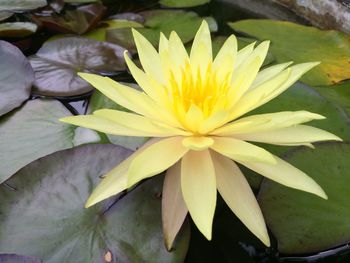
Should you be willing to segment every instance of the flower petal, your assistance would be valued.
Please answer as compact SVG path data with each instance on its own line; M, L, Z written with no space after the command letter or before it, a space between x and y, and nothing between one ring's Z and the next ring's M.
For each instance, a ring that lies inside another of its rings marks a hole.
M204 19L201 25L194 38L190 54L190 58L193 77L197 77L198 69L201 74L202 78L208 68L208 67L212 62L212 45L209 27L206 21Z
M153 79L148 75L136 66L132 60L128 57L127 50L124 54L124 58L129 69L131 73L135 80L138 84L152 99L160 104L164 104L164 102L167 98L163 86Z
M242 63L246 60L253 51L255 46L256 42L254 42L246 46L240 50L239 50L237 54L237 58L234 65L234 69L235 69L239 68Z
M212 145L213 145L214 141L212 138L208 137L198 137L192 136L194 137L185 137L182 142L182 143L185 147L189 149L198 151L207 149L208 148Z
M274 156L277 162L276 164L272 165L267 164L263 163L250 162L246 162L238 161L242 164L252 170L274 181L286 186L307 192L314 194L322 198L327 199L327 196L321 187L310 177L298 169L286 162L276 156Z
M182 145L182 137L170 137L162 140L152 145L146 149L139 155L134 159L130 165L128 172L128 188L140 181L144 179L158 174L164 171L175 163L184 156L188 149Z
M85 207L87 208L109 197L117 194L127 189L127 171L132 160L143 151L148 147L158 141L158 139L152 139L147 142L139 149L118 165L110 171L105 175L104 174L103 179L94 190L86 202Z
M298 125L296 126L279 129L253 133L239 134L235 135L235 139L236 138L249 141L260 142L279 145L303 145L309 143L320 141L342 141L339 137L335 135L324 130L309 126L305 125Z
M217 74L217 78L218 80L225 79L227 75L228 74L232 74L234 66L235 61L237 56L237 40L235 36L231 35L225 42L219 51L215 58L213 62L213 71Z
M219 154L212 151L211 155L215 169L217 185L218 191L224 200L236 216L245 224L247 228L263 242L266 246L270 246L270 242L264 219L261 210L251 189L245 177L242 173L237 165L231 160Z
M283 92L298 80L301 76L312 68L319 64L318 62L313 62L311 63L304 63L293 66L285 70L280 73L275 77L263 83L257 87L246 93L233 107L231 116L231 120L240 116L266 103L279 95Z
M238 140L234 138L224 137L212 137L214 140L214 144L210 148L217 152L234 160L241 161L260 162L272 164L276 162L272 154L262 148L241 140Z
M165 81L163 75L162 67L160 57L158 53L151 43L135 29L132 29L132 31L134 39L137 49L139 58L142 66L145 72L150 75L154 79L160 83L164 83Z
M194 222L202 234L209 240L211 240L212 232L212 225L216 204L216 187L215 170L208 150L202 151L190 151L182 158L181 167L181 186L184 200L191 216Z
M101 109L103 110L98 110L93 113L94 115L114 122L120 125L134 130L139 131L145 132L145 134L158 134L157 137L165 137L177 135L190 135L191 133L185 131L156 121L151 120L143 116L127 112L109 109Z
M162 198L162 218L163 232L165 244L167 249L170 250L177 235L184 221L187 214L188 210L182 196L181 185L181 162L177 162L177 163L168 169L165 176L164 180Z
M179 123L174 117L166 111L159 111L157 106L155 102L148 96L144 93L137 90L121 84L107 77L103 77L98 75L86 73L78 73L78 75L94 86L94 87L100 91L106 96L120 105L132 111L137 113L168 124L177 127L182 127Z
M231 103L231 105L235 104L249 88L253 82L256 77L261 66L267 54L269 46L270 41L264 41L254 49L248 57L241 64L233 73L231 81L231 89L229 95L229 100Z
M80 115L76 116L73 116L61 118L60 121L71 124L91 129L105 133L115 135L131 136L144 137L158 137L160 133L154 132L148 132L140 130L136 130L132 128L128 128L108 119L93 115Z
M253 115L246 117L240 119L217 129L210 134L222 136L232 136L236 134L256 133L258 132L274 130L288 127L296 125L301 123L308 122L314 120L324 119L325 117L318 114L313 113L306 111L287 111L283 112Z
M275 65L269 67L264 69L258 73L255 79L250 88L251 89L253 89L266 81L274 77L278 74L284 70L290 65L293 63L291 62L286 62L288 63L283 63Z

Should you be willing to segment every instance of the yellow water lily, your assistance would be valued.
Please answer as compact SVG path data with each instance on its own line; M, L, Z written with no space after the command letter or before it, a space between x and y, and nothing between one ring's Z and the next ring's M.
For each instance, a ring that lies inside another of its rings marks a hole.
M207 24L204 20L194 39L189 55L179 37L174 31L168 39L161 33L158 52L137 30L132 31L143 70L136 66L125 52L125 60L131 73L142 90L138 90L114 81L107 77L85 73L78 74L108 97L134 113L108 109L97 110L91 115L67 117L60 121L115 135L153 137L142 147L106 175L87 201L87 207L133 186L142 180L166 171L162 199L163 230L166 246L170 248L188 212L198 228L209 241L211 239L213 218L216 205L217 190L233 212L265 245L269 246L270 242L262 213L251 189L236 162L283 185L311 193L326 199L326 194L318 184L304 173L276 156L249 142L258 142L288 146L301 145L312 146L313 141L340 140L337 136L323 130L301 124L309 121L323 119L321 115L305 111L289 111L241 117L278 96L318 63L305 63L292 66L288 63L279 64L259 71L268 51L269 42L265 41L256 47L252 44L238 51L236 38L231 34L213 60L210 32Z

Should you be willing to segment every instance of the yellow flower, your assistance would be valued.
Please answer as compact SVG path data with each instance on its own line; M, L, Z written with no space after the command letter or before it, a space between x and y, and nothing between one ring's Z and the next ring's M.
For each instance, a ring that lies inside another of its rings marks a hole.
M170 249L188 211L196 225L206 238L210 240L212 235L212 224L216 203L217 190L230 208L243 223L266 245L271 245L261 211L253 193L236 162L268 178L286 186L312 193L326 199L326 194L316 182L301 171L263 149L246 141L290 146L299 145L311 146L312 142L330 140L341 140L336 136L323 130L301 124L313 120L324 119L321 115L305 111L289 111L241 117L278 96L318 63L305 63L292 66L288 63L279 64L259 71L267 53L269 45L268 41L263 42L255 48L253 43L237 52L236 36L231 35L223 45L217 56L213 60L210 33L207 24L204 20L195 37L189 56L176 32L171 33L169 39L161 34L158 52L140 33L132 30L143 70L139 69L125 53L125 59L131 73L143 91L137 90L114 81L107 77L84 73L78 74L108 97L134 113L105 109L95 111L92 115L65 117L61 121L115 135L153 137L145 145L108 173L91 195L87 202L87 207L133 186L142 180L167 170L164 183L162 202L163 226L166 245Z

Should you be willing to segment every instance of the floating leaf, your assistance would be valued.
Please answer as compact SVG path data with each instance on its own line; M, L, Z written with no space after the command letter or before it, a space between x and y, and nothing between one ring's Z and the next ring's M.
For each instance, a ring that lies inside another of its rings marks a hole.
M99 262L148 262L151 258L151 262L183 262L187 250L189 235L187 227L179 236L173 252L168 252L165 248L163 241L161 221L161 203L158 197L162 187L160 176L144 183L124 196L114 197L103 203L98 204L88 209L84 209L84 204L94 187L100 180L99 176L104 174L126 158L132 152L124 148L113 145L87 145L69 150L59 152L34 162L23 169L7 182L15 191L3 186L0 192L0 250L9 253L36 256L46 263L53 263L72 262L76 263Z
M0 11L25 11L39 8L47 5L47 1L45 0L1 0L0 3Z
M343 33L333 30L323 31L313 27L304 26L288 22L268 20L255 20L245 20L229 24L234 30L245 33L263 40L271 40L271 51L276 58L278 62L294 61L296 63L315 61L321 61L322 63L306 74L301 80L306 83L313 86L322 85L330 85L341 81L350 78L350 37Z
M263 183L259 196L259 200L267 223L278 241L278 247L280 252L290 254L312 253L331 248L346 243L350 240L350 227L349 223L350 211L350 194L349 190L350 180L350 165L349 161L350 151L350 145L343 143L326 143L317 146L316 150L301 148L289 152L286 156L287 161L299 168L313 178L325 191L328 196L328 200L324 200L313 195L286 187L268 180Z
M179 8L186 7L190 7L202 5L210 2L210 0L160 0L159 4L169 7Z
M29 97L32 84L34 80L34 74L29 62L28 61L18 48L5 41L0 41L0 111L0 116L21 105L21 103Z
M106 11L106 7L101 4L91 4L78 7L74 10L67 10L63 15L54 13L50 16L37 16L36 18L41 21L44 26L56 32L63 33L71 33L82 34L86 32L95 26L100 20Z
M7 115L0 120L0 183L3 182L24 166L39 158L57 151L73 147L75 141L80 144L90 142L90 140L95 142L97 137L91 138L91 132L84 135L88 138L82 138L82 134L77 134L81 138L76 137L74 126L64 124L58 121L59 118L72 115L59 101L32 100L27 102L24 106L13 112Z
M9 22L7 23L1 23L0 26L0 37L23 37L31 35L35 33L37 29L38 28L36 24L29 22Z
M125 64L123 56L124 49L114 44L96 41L91 39L72 37L68 37L60 39L46 42L34 56L30 57L30 62L35 72L36 79L34 85L34 93L49 96L67 96L80 95L88 92L92 90L92 86L78 76L77 72L86 72L112 74L125 69Z

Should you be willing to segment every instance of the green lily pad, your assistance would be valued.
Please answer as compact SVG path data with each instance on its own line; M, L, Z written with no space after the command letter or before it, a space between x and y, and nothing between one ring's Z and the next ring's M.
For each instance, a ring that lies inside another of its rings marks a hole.
M188 12L180 10L151 10L139 13L144 17L145 20L143 28L136 29L149 40L153 45L157 46L159 41L160 32L164 33L166 37L169 37L171 31L176 31L184 43L191 41L194 37L203 19L193 12ZM106 39L110 42L119 44L123 46L128 46L130 50L134 43L130 29L122 28L124 29L112 29L107 31ZM217 26L216 21L212 18L206 18L209 22L211 32L217 30Z
M65 33L82 34L88 31L95 26L96 26L106 11L106 7L101 4L97 3L96 4L84 5L77 8L73 10L68 10L62 14L54 14L50 16L36 16L37 19L46 27L53 31L61 33Z
M29 22L9 22L7 23L1 23L0 26L0 37L25 37L34 34L38 28L36 24Z
M301 79L305 83L314 86L331 85L350 78L350 37L343 33L333 30L323 31L313 27L304 26L284 21L262 20L252 20L245 20L233 23L229 23L229 26L235 30L258 38L262 40L271 40L271 51L278 62L294 61L296 63L315 61L319 61L322 63L312 70Z
M259 195L259 200L266 220L268 225L278 241L278 248L280 252L290 254L312 253L331 248L349 242L350 238L350 227L349 223L350 211L350 204L349 200L350 196L349 188L350 182L350 165L349 161L350 151L350 145L345 143L326 143L317 146L316 150L300 148L285 155L286 160L306 173L314 179L325 191L328 196L328 200L324 200L313 195L300 191L285 187L272 181L266 180L262 185Z
M23 106L17 110L12 112L4 117L0 121L0 184L6 180L21 168L37 159L57 151L73 147L78 144L92 142L96 142L96 136L92 136L92 131L83 132L78 129L79 133L75 133L75 127L59 122L59 118L72 115L60 102L52 100L50 101L42 100L38 100L29 101Z
M99 176L104 174L128 156L132 152L124 148L113 145L87 145L68 150L59 152L34 162L23 169L7 182L16 192L4 186L0 189L0 252L13 253L37 257L46 263L72 262L76 263L99 262L149 262L183 262L188 246L189 233L187 227L179 236L173 252L168 252L165 247L163 241L161 221L161 201L158 197L162 187L162 178L158 177L144 183L124 196L113 197L88 209L84 209L84 204L93 189L100 180Z
M47 1L45 0L1 0L0 3L0 11L24 11L36 9L47 5Z
M79 95L92 91L93 87L77 75L78 72L86 72L112 74L126 69L123 55L124 49L114 44L92 40L92 39L73 37L69 37L46 42L35 55L30 57L30 62L35 72L36 80L35 78L33 93L48 96L72 96Z
M4 41L0 41L0 111L0 116L6 113L19 106L29 97L32 84L34 80L34 75L33 70L30 65L27 59L18 48L9 43Z
M190 7L202 5L210 2L210 0L161 0L158 2L162 5L169 7L179 8L186 7Z

